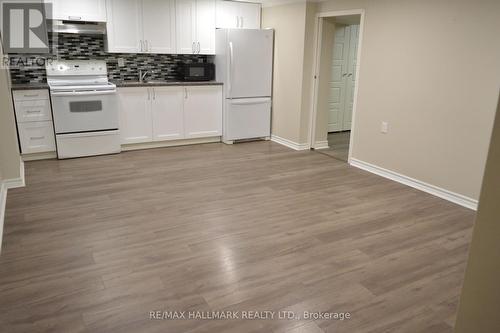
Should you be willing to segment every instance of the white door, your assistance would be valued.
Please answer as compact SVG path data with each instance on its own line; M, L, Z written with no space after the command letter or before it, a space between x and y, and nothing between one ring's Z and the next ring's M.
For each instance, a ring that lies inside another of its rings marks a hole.
M359 34L359 25L350 25L349 47L348 62L348 69L346 79L346 93L345 110L343 120L343 130L350 130L352 122L352 116L354 100L354 94L356 82L357 55L357 51Z
M269 137L271 130L271 97L265 97L263 98L233 99L227 99L224 114L224 140L230 141L234 140L256 138Z
M256 3L251 3L239 2L239 14L240 28L249 29L260 29L261 25L261 5Z
M191 54L195 53L196 27L196 0L176 0L176 33L177 53L182 54Z
M142 0L142 13L144 48L146 52L158 54L169 54L176 53L175 32L175 0Z
M238 2L230 1L218 0L216 4L216 28L239 28L239 18L240 8Z
M195 53L202 54L206 54L210 55L215 54L215 0L197 0L196 13L196 34L197 52Z
M134 53L138 53L142 51L141 44L143 37L142 29L141 10L141 2L137 0L107 0L106 5L108 17L107 26L107 34L106 51L109 52Z
M185 91L184 108L184 120L185 138L194 138L222 136L222 86L191 86L189 87L184 87Z
M332 53L332 59L331 78L329 82L329 86L330 90L329 95L329 117L328 132L343 131L343 125L345 105L346 83L346 79L348 68L349 42L349 27L337 24L335 28L335 36Z
M118 88L118 96L121 142L123 144L127 144L147 142L152 142L152 126L151 103L151 92L150 88L137 87L139 88L132 87L128 88Z
M183 87L154 87L152 93L152 115L153 137L154 141L173 140L184 139L184 123L183 114L184 92Z
M49 1L53 4L53 15L54 19L63 20L83 21L106 22L106 0L53 0Z
M264 97L272 96L271 95L273 48L273 30L255 30L233 29L228 32L229 54L228 84L226 85L227 93L226 97L233 98Z

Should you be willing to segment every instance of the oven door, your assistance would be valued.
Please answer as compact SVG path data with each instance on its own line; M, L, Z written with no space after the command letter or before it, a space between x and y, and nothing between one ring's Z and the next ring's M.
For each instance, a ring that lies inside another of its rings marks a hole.
M108 91L70 91L72 92L57 91L51 92L51 96L53 111L55 130L56 134L73 133L96 131L111 130L118 129L118 121L117 98L115 89Z

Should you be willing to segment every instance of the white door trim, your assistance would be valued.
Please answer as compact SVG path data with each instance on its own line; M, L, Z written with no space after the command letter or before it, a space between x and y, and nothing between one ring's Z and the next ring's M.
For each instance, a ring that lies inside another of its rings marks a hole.
M325 12L321 12L316 15L315 41L313 70L314 74L314 77L312 89L312 99L310 123L309 135L309 144L311 148L316 148L316 132L317 112L319 81L320 62L322 42L322 34L323 18L328 17L355 15L360 15L360 24L357 54L356 73L356 81L354 95L354 99L352 115L351 132L349 147L348 160L351 161L354 142L353 140L355 129L356 131L355 117L357 109L361 60L362 46L364 31L364 25L365 13L364 9L354 9L352 10L333 11Z

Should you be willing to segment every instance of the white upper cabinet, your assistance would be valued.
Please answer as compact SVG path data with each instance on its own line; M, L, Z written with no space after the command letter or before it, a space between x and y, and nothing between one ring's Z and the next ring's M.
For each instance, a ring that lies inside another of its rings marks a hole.
M196 17L196 32L198 47L198 54L215 54L215 10L216 8L215 4L215 0L197 0Z
M196 41L196 0L176 0L176 25L177 47L177 53L182 54L191 54L196 53L195 45Z
M216 28L232 28L255 29L261 29L261 5L257 3L252 3L232 1L217 0L216 17Z
M175 40L176 36L175 31L175 0L142 0L143 44L144 42L143 52L161 54L176 53L176 44Z
M215 0L176 0L176 12L177 48L177 52L181 54L215 54Z
M85 21L102 22L106 22L106 0L46 0L45 2L53 4L53 13L52 18L59 20Z
M106 42L106 48L107 52L131 53L137 53L141 52L143 48L142 33L142 23L141 18L138 14L140 11L140 1L136 0L107 0L106 3L108 15Z
M252 3L240 2L239 5L240 24L240 28L249 29L261 29L261 5L256 3Z
M108 13L107 32L107 52L134 53L162 53L167 54L176 53L175 28L175 0L107 0L106 4Z

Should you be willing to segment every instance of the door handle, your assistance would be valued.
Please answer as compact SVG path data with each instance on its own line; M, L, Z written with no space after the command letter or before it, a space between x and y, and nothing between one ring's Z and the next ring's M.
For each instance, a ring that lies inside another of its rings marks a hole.
M350 77L354 74L350 73L349 72L348 77Z
M188 94L186 86L184 89L185 93L185 99L189 98L188 97Z
M143 52L143 40L140 40L140 51Z
M198 40L198 54L200 54L201 50L200 42Z
M195 43L193 40L192 45L192 53L195 54Z
M343 77L347 76L347 73L343 73L342 76Z
M232 89L232 81L233 63L233 54L234 56L233 47L233 43L231 42L229 42L229 65L229 75L228 86L229 96L231 99Z
M145 51L148 52L149 52L148 41L146 40L144 41L145 45Z

